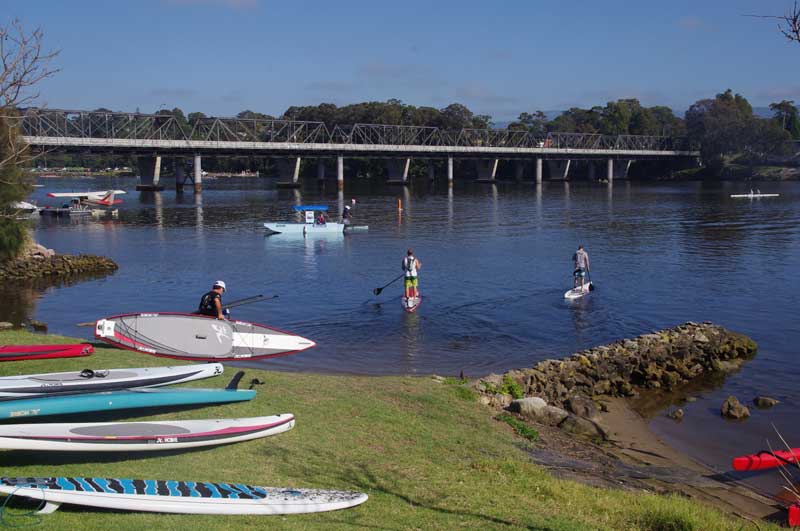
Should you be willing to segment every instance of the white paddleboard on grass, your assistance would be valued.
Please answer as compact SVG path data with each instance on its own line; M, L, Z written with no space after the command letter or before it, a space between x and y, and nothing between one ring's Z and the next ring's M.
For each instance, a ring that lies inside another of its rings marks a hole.
M0 492L11 495L46 501L46 505L38 514L52 513L63 503L110 509L164 513L201 514L242 514L265 515L310 513L349 508L365 502L369 496L360 492L313 489L263 487L235 483L90 477L0 477Z
M251 418L172 421L80 423L53 423L0 425L0 449L48 451L122 451L126 452L141 451L160 451L235 443L279 434L294 428L295 420L291 413Z
M584 285L583 289L579 286L565 292L564 297L566 299L571 300L580 298L588 294L590 291L591 282L589 282Z

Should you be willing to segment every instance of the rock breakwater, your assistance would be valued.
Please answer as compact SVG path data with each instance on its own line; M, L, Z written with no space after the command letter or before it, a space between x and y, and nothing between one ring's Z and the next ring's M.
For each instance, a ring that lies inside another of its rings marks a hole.
M0 281L9 281L32 280L47 278L60 278L81 275L110 273L118 269L118 265L111 259L104 257L92 255L60 255L51 250L35 244L17 258L0 263Z

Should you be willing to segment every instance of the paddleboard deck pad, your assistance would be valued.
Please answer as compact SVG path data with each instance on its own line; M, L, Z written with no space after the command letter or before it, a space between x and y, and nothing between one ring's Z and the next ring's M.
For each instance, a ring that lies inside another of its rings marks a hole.
M55 395L65 393L80 393L106 391L135 388L171 385L212 377L222 374L224 369L221 363L185 366L118 369L87 369L80 371L38 374L19 376L0 377L0 400L8 400Z
M564 297L566 299L575 299L580 298L586 295L590 292L591 288L591 282L589 282L584 285L583 289L579 286L565 292Z
M271 436L286 432L294 427L295 419L291 413L252 418L151 422L64 423L0 425L0 448L14 450L59 451L159 451L227 444Z
M8 345L0 346L0 361L14 361L40 359L60 358L86 356L91 355L94 351L93 347L88 344L61 344L57 345Z
M149 389L151 388L93 393L59 395L6 401L0 402L0 419L66 414L154 407L163 407L236 402L251 400L255 397L256 391L247 390L181 388Z
M204 315L172 313L142 313L109 317L96 322L95 337L118 347L158 356L180 359L214 361L267 358L293 354L315 346L313 341L299 336L257 324L235 320L220 320Z
M404 310L409 313L413 313L418 309L422 302L422 297L420 293L418 297L409 297L401 296L401 303Z
M229 483L78 477L56 477L24 478L0 477L0 492L11 495L26 497L47 502L40 513L45 514L53 512L63 503L109 509L165 513L202 514L250 514L269 515L311 513L349 508L365 502L369 497L363 493L348 491L263 487Z

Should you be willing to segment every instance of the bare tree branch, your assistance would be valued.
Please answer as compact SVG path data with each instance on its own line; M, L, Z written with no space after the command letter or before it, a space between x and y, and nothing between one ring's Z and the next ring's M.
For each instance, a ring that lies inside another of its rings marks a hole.
M794 1L793 8L788 12L782 16L766 15L744 15L751 17L779 20L778 29L789 41L800 43L800 6L796 0Z
M38 96L38 92L30 90L39 82L60 71L50 65L59 52L55 50L47 51L43 49L43 31L38 28L27 34L19 20L14 20L7 25L0 28L0 65L3 69L0 73L0 107L18 107L33 102Z

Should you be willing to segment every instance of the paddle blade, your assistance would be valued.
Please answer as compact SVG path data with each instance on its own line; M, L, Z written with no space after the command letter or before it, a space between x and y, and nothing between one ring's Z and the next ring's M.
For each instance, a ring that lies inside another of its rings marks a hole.
M589 286L589 291L594 291L595 289L595 285L592 283L590 283Z
M374 296L375 295L380 295L381 291L382 293L382 288L377 288L373 289Z

